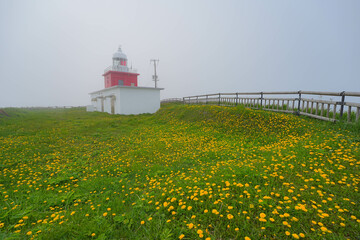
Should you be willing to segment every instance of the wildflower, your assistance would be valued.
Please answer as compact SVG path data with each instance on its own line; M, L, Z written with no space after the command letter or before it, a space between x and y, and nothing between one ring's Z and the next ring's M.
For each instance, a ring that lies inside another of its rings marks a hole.
M299 239L299 236L298 235L294 233L294 234L291 235L296 239Z
M184 238L186 236L183 234L182 233L179 237L180 240Z

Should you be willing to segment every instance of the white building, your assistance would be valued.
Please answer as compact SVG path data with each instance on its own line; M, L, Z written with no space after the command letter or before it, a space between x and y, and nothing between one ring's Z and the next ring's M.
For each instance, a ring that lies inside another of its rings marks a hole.
M136 70L130 69L127 66L127 57L122 52L120 47L119 49L113 56L113 65L105 69L104 78L105 88L101 90L90 93L92 105L87 106L87 111L93 111L106 112L112 114L124 114L126 115L131 114L154 113L160 108L160 91L164 88L138 87L137 80L137 75Z

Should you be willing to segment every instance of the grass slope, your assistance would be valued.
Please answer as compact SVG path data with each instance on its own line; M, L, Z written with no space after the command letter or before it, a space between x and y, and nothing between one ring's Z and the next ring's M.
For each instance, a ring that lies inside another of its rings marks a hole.
M360 211L359 202L360 135L357 127L350 127L341 123L336 125L290 115L251 110L240 107L188 106L169 104L152 115L127 116L111 115L104 113L88 113L83 109L30 110L18 109L5 109L7 115L1 114L0 123L0 238L17 239L35 238L42 239L237 239L358 239L360 235Z

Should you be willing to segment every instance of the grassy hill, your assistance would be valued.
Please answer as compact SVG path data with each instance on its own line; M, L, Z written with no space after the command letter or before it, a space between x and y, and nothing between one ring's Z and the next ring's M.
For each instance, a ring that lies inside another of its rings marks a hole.
M170 104L161 108L157 113L134 116L109 115L105 113L88 113L83 109L4 109L0 117L0 238L19 239L29 238L44 239L299 239L358 239L360 235L360 135L358 126L327 123L291 115L250 110L241 107L191 106Z

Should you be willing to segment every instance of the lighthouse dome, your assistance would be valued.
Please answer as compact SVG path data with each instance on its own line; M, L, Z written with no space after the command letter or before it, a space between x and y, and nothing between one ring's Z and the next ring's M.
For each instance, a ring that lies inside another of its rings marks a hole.
M116 51L113 55L113 59L127 59L127 56L122 52L121 47L119 47L117 53Z

